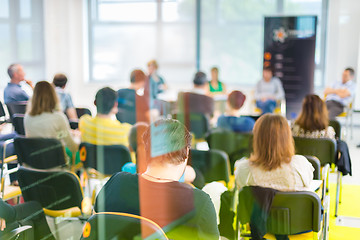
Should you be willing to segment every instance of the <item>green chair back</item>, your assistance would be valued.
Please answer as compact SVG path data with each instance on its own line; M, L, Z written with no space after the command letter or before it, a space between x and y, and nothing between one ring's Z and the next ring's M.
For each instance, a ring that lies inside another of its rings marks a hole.
M195 139L201 139L205 137L210 128L209 121L206 115L202 113L179 113L175 115L175 118L185 125L190 132L194 133L195 137Z
M321 201L318 195L313 192L308 191L294 192L280 192L280 191L275 194L270 211L267 223L267 229L268 233L286 235L290 235L311 230L316 232L320 232L321 212ZM250 219L255 202L251 187L243 187L239 193L239 199L237 211L237 225L250 223Z
M312 138L294 137L295 146L295 150L297 154L313 156L315 156L320 160L321 166L323 166L328 163L331 164L331 163L335 163L336 155L336 141L331 139L325 138Z
M329 126L332 126L333 127L335 131L335 135L336 139L340 139L341 137L341 126L339 121L335 120L330 120L329 122Z
M24 198L25 202L32 201L36 201L40 203L42 207L52 210L62 210L74 207L79 207L81 210L81 203L83 199L83 192L78 177L73 173L65 171L56 171L38 170L22 167L20 167L17 172L18 176L19 185L21 189L23 198Z
M218 129L212 129L208 135L207 134L206 140L208 144L210 149L215 149L223 151L228 154L230 162L231 172L234 173L234 165L235 161L244 157L249 157L251 152L252 146L252 141L253 133L237 133L229 130L217 128Z
M217 150L201 151L199 150L191 149L190 154L190 161L191 165L202 173L205 179L205 183L209 183L213 181L224 181L228 183L230 179L230 169L228 156L225 152Z
M305 156L307 159L312 165L314 169L313 175L313 179L317 180L321 180L320 173L321 169L320 164L320 162L318 158L314 156L310 156L306 155Z
M21 165L26 164L32 168L41 169L48 169L60 166L66 166L66 156L64 147L60 140L53 138L15 138L14 143L15 151L18 157L18 160Z
M131 162L131 156L129 150L126 146L120 145L95 145L88 143L82 142L79 147L80 151L80 160L82 161L85 168L91 168L95 169L101 173L107 175L111 175L117 172L120 172L124 164Z
M126 213L106 212L98 213L90 217L84 228L81 240L103 239L144 239L148 240L153 239L164 240L168 239L166 235L163 231L157 224L150 220L143 217L131 214ZM151 234L147 237L143 238L142 231L144 231L145 237L147 232Z

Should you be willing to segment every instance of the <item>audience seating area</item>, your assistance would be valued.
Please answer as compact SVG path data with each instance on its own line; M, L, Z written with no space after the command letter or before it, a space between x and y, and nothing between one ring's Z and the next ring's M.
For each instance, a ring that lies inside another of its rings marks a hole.
M124 145L98 145L82 142L76 156L69 157L63 143L55 138L33 138L25 137L26 133L24 126L25 103L7 104L9 118L0 105L0 115L5 123L10 118L14 130L18 135L13 142L16 155L6 158L4 153L1 172L1 191L3 200L27 201L38 201L41 205L56 239L62 239L66 231L58 222L68 223L77 222L84 227L64 236L72 235L73 239L164 239L170 239L172 228L162 228L156 223L141 216L127 213L101 212L94 214L91 210L98 192L112 175L122 171L125 164L134 162L134 154L132 149ZM321 182L311 191L284 192L276 191L272 203L268 207L268 213L262 212L261 208L254 210L254 198L265 196L268 192L252 187L244 187L238 191L234 178L234 165L237 160L249 157L252 151L253 132L237 132L212 126L209 115L201 113L178 113L169 115L166 109L163 117L171 116L185 125L193 135L195 142L190 152L188 164L194 169L196 176L193 186L200 188L209 183L220 182L231 193L229 213L226 220L232 230L222 239L246 239L256 233L267 233L265 237L271 239L279 235L292 235L301 233L302 239L329 239L330 200L329 183L330 168L337 173L335 216L338 216L338 210L341 206L342 173L336 170L337 158L336 141L328 138L317 139L298 137L294 137L296 154L304 155L314 168L313 179ZM19 236L31 239L31 226L22 226L7 234L10 239ZM17 172L19 186L11 193L6 191L15 187L5 183L9 173ZM335 129L337 139L341 138L341 123L332 119L329 124ZM115 117L123 123L136 124L122 112ZM92 115L88 108L75 108L79 118L85 114ZM6 168L7 163L16 161L20 167L13 169ZM79 129L78 121L68 123L72 129ZM220 221L224 221L224 206L220 206ZM255 218L260 223L256 226L251 224ZM260 116L253 116L256 121ZM201 145L207 146L205 151ZM81 162L75 162L78 157ZM257 210L258 216L253 215ZM267 205L266 201L261 203Z

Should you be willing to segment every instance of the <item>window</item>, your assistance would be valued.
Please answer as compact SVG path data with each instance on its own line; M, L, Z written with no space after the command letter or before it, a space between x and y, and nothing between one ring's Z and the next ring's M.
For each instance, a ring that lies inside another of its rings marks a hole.
M232 0L208 0L201 2L201 55L200 60L202 69L208 70L213 66L218 66L220 69L220 78L227 83L233 85L253 85L261 78L263 59L263 17L282 15L286 16L303 15L314 15L318 16L317 36L315 60L316 64L315 79L315 87L323 86L323 78L322 74L324 54L323 50L322 27L324 27L322 20L322 13L323 5L322 0L246 0L242 1Z
M198 61L200 70L208 72L212 66L218 66L220 70L220 79L231 85L254 85L261 77L263 49L263 16L283 15L318 15L316 55L315 87L323 86L323 79L322 75L325 43L324 32L326 21L324 7L328 0L196 0L138 0L134 1L118 0L91 0L90 9L90 63L90 79L94 81L128 81L130 71L136 67L145 67L148 60L155 58L160 64L160 73L170 82L190 82L196 69Z
M182 81L191 77L195 70L195 45L196 41L195 34L196 23L195 14L195 0L187 0L180 1L172 0L165 1L147 0L129 1L119 0L98 0L91 3L90 8L90 13L89 17L90 23L89 31L90 35L90 57L89 61L90 71L90 79L94 81L113 81L125 83L129 82L129 76L131 71L135 68L144 68L149 60L156 59L159 63L160 67L159 72L166 77L166 80L173 81Z
M42 0L0 0L0 29L1 33L0 38L0 44L2 48L2 53L0 56L0 79L9 79L6 70L11 63L19 63L23 65L26 73L26 78L36 81L44 79L44 59L43 26L43 17ZM1 81L2 86L5 86L7 81Z

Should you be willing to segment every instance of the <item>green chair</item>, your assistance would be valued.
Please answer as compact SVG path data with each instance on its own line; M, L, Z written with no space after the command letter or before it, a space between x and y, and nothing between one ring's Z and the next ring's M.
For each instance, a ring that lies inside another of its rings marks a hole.
M20 165L26 164L28 166L38 169L48 169L56 167L66 167L67 156L63 145L60 140L53 138L16 138L14 141L14 145L16 154L17 154Z
M298 192L277 192L274 197L267 221L267 232L272 234L285 235L291 235L307 231L313 231L314 239L318 239L318 233L321 229L321 201L319 197L316 193L308 191L302 191ZM247 225L250 221L255 201L255 199L252 193L252 187L245 187L240 190L238 197L237 218L236 224L237 228L236 240L240 237L249 237L249 233L245 231Z
M325 166L327 164L335 164L336 162L337 156L336 141L332 139L324 138L312 138L294 137L295 145L295 149L297 154L315 156L320 160L321 166ZM341 201L342 181L342 173L338 170L337 183L336 199L335 210L335 216L337 217L338 210L338 206Z
M138 239L142 239L151 240L149 239L167 240L168 238L164 232L159 225L152 221L144 217L126 213L110 212L103 212L101 213L97 213L89 218L88 222L84 225L83 233L81 238L82 240L105 239L131 239L135 240Z
M252 145L252 141L253 133L237 133L229 130L217 128L211 130L209 134L207 135L206 140L208 144L210 149L215 149L223 151L228 154L230 162L231 172L232 174L234 171L234 165L235 161L244 157L249 157L251 151Z
M123 145L96 145L88 143L82 142L79 147L80 151L80 159L83 163L84 168L87 169L91 168L96 170L100 173L106 175L111 175L117 172L120 172L123 165L131 161L131 157L129 149Z
M295 146L295 150L297 154L313 156L315 156L320 160L321 166L323 166L328 163L330 164L335 163L336 157L336 141L331 139L325 138L310 138L298 137L294 137Z
M226 184L228 184L230 180L230 169L228 156L225 152L217 150L202 151L193 149L191 149L190 154L190 159L189 161L193 167L200 171L204 175L205 183L209 183L213 181L225 181Z
M313 179L318 180L322 179L321 178L320 170L321 172L320 162L318 158L314 156L310 156L306 155L305 156L307 159L312 165L314 169L313 176L314 174Z
M339 121L335 120L330 120L329 122L329 126L333 127L333 128L335 131L335 135L336 139L341 139L341 125Z
M207 116L205 114L201 113L178 113L173 117L178 120L186 126L188 130L194 134L195 136L195 140L198 142L202 142L210 128L209 120Z
M82 221L83 212L82 211L83 191L80 184L80 180L76 174L66 171L59 171L39 170L22 167L18 168L18 179L22 194L25 202L32 201L38 201L43 208L45 214L53 219L55 223L56 235L60 234L58 226L62 221L56 221L62 219L68 221Z

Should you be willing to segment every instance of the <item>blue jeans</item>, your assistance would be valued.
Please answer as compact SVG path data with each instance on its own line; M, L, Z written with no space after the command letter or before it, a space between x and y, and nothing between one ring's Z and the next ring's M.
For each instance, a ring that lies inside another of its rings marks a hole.
M276 105L276 101L274 100L268 100L264 101L258 100L256 102L256 106L262 110L262 114L269 113L270 113L274 112Z

